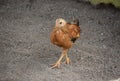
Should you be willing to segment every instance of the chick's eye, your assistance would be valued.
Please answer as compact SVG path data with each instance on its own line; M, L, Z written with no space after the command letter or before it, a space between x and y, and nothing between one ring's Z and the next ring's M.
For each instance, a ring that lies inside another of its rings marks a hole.
M59 23L62 24L62 22Z

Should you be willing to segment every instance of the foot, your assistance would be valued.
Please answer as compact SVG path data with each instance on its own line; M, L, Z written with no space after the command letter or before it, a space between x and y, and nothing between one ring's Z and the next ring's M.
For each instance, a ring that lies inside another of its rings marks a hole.
M66 59L65 63L68 64L72 63L71 62L70 58L66 58Z
M52 65L50 66L52 66L51 69L56 68L60 68L60 62L58 62Z

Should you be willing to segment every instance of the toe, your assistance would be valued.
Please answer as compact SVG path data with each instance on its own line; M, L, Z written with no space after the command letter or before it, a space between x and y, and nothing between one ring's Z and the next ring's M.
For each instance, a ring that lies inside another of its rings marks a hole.
M71 61L70 58L67 58L66 60L66 64L70 64Z
M60 63L55 63L57 64L52 65L51 69L56 68L60 68Z

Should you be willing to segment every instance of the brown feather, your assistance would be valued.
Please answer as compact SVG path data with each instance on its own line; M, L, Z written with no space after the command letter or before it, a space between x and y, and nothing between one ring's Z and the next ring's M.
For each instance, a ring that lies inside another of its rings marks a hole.
M55 26L50 36L51 42L56 45L65 49L69 49L72 45L74 41L75 42L78 37L79 39L80 33L80 27L78 25L74 24L67 23L66 25L60 28Z

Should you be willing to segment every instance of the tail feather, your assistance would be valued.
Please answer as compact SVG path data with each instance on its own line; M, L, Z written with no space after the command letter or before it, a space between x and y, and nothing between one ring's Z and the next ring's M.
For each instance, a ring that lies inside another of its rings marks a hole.
M77 24L75 25L79 26L79 19L77 19L73 18L71 24Z

